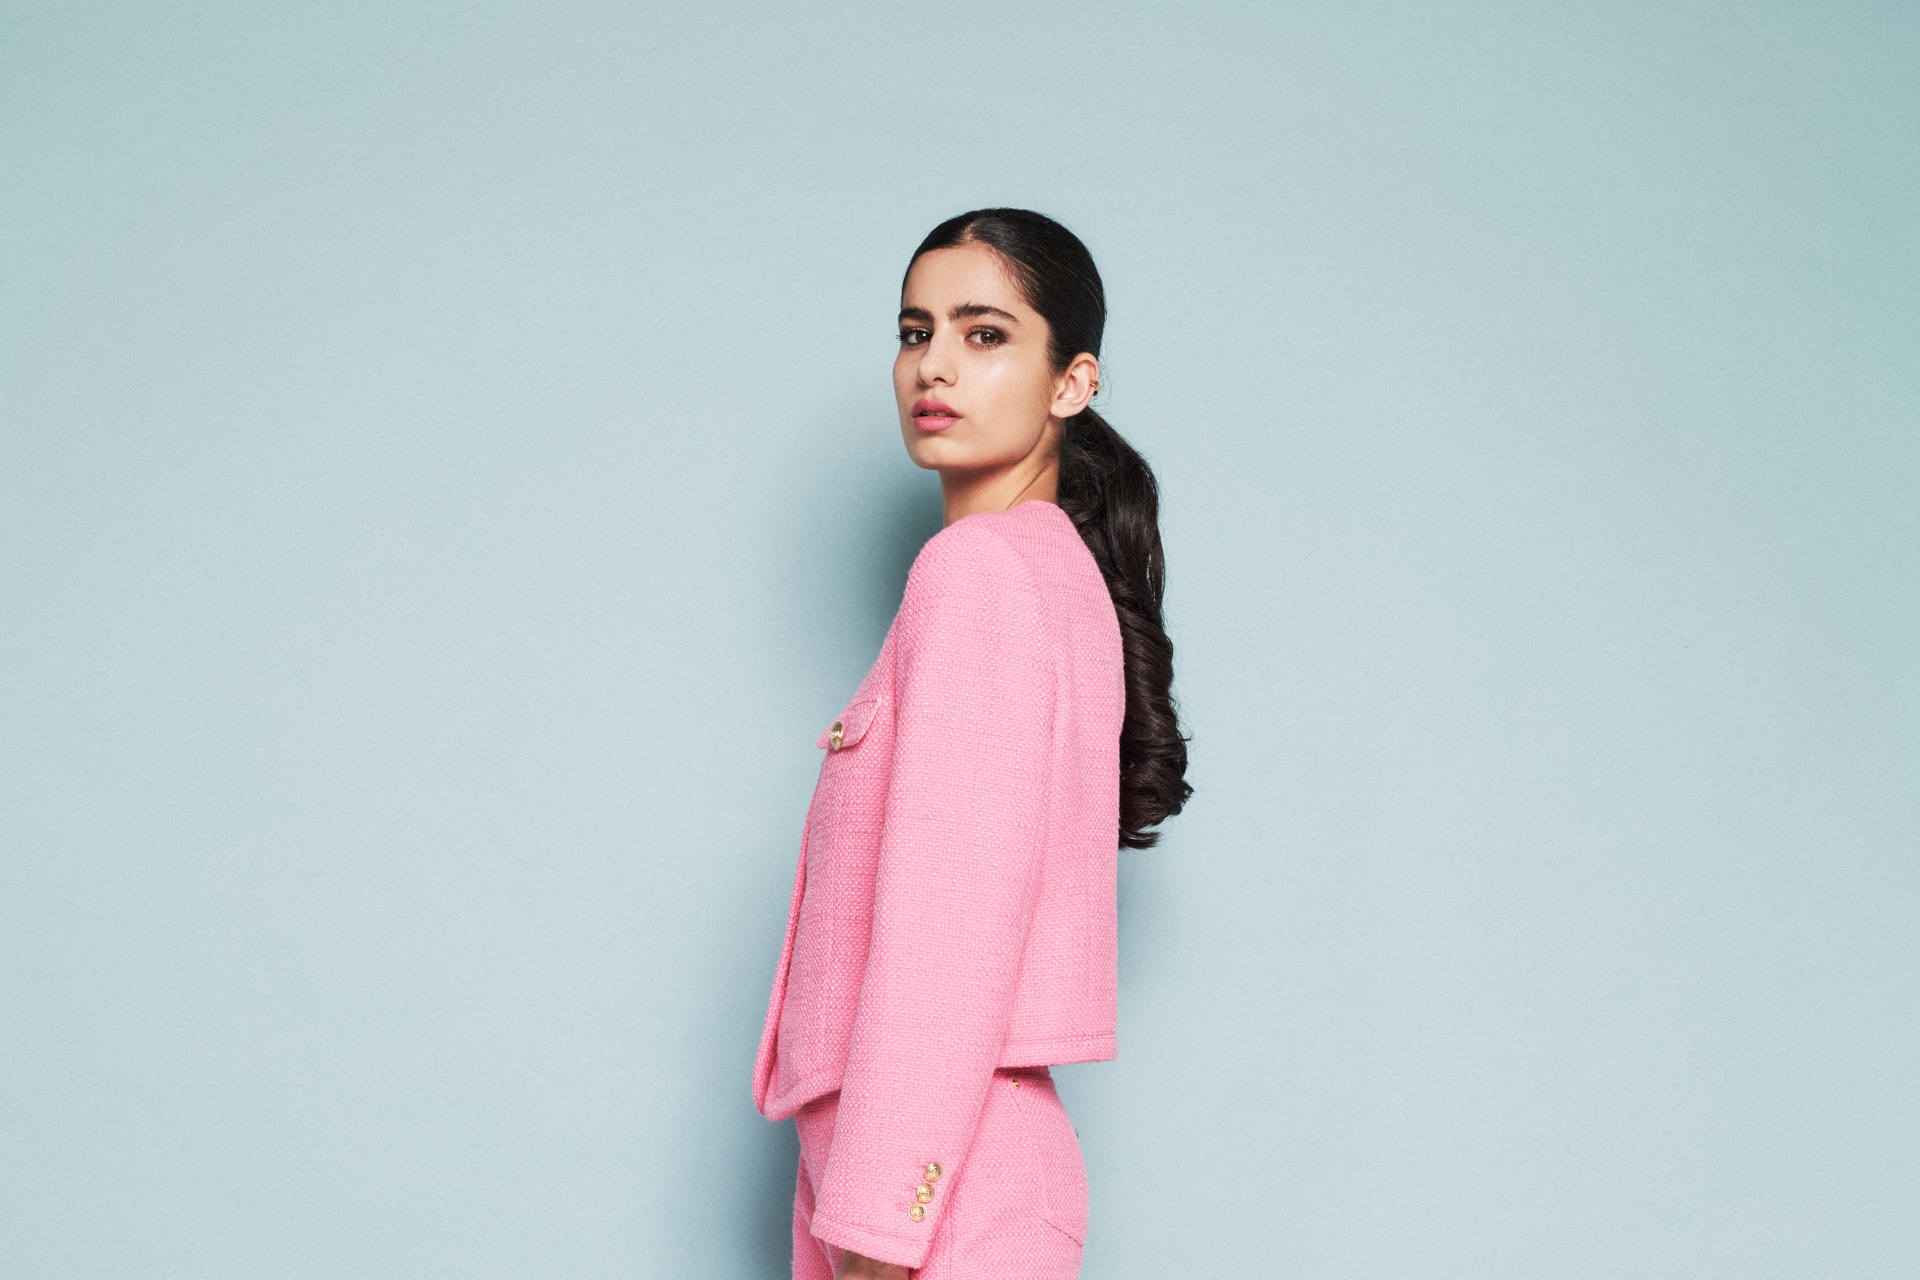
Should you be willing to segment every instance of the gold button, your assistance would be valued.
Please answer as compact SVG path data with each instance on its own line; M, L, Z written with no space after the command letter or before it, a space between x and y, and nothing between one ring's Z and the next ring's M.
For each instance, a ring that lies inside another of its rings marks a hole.
M835 721L830 728L828 736L830 749L837 750L841 748L844 737L844 727L840 721Z
M915 1194L916 1199L923 1204L929 1202L933 1195L933 1188L928 1183L922 1183L917 1188Z
M912 1221L917 1223L924 1220L926 1213L924 1206L916 1203L911 1208L908 1215Z
M930 1183L938 1181L942 1175L942 1167L937 1163L930 1163L925 1167L924 1174L926 1181Z
M1015 1078L1011 1083L1014 1088L1017 1089L1021 1087L1021 1081Z

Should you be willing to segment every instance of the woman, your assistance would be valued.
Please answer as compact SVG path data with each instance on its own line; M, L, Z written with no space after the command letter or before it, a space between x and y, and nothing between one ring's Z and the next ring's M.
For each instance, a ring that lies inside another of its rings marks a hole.
M992 208L939 225L914 254L903 285L895 385L903 436L913 461L940 474L946 527L920 551L880 658L818 745L828 750L807 821L788 928L756 1067L755 1100L769 1120L796 1116L802 1152L795 1201L794 1276L948 1280L1050 1280L1077 1275L1087 1216L1084 1165L1047 1067L1115 1056L1117 846L1150 847L1155 826L1185 803L1185 749L1170 698L1171 648L1161 622L1162 568L1155 481L1149 467L1092 409L1105 311L1103 286L1086 247L1061 225L1030 211Z

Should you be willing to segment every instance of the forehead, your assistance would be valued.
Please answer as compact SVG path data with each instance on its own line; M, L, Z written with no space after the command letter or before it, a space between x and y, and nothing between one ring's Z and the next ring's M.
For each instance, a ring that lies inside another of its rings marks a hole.
M910 269L903 290L903 304L940 312L958 303L981 303L993 305L1020 316L1032 314L1000 255L988 247L975 243L930 251L919 258Z

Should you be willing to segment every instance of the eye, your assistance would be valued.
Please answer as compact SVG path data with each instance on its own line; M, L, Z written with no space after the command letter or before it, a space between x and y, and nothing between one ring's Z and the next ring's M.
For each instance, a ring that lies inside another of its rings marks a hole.
M930 336L926 330L919 328L904 327L899 331L898 338L901 345L909 347L923 345Z
M988 327L981 327L969 331L968 339L983 347L993 347L1006 343L1007 337L1004 331L996 328Z

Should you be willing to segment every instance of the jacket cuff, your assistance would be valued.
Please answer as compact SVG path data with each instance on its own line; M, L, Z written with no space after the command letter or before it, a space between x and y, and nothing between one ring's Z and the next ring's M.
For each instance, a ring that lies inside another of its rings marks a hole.
M851 1250L875 1261L906 1266L913 1270L923 1266L930 1250L932 1231L927 1232L927 1238L918 1240L883 1234L821 1214L816 1210L810 1221L810 1234L816 1239L844 1250Z

